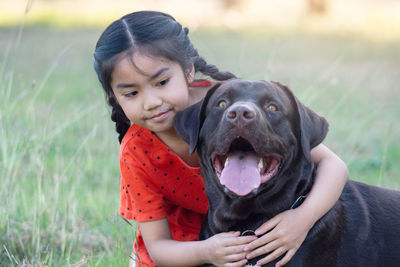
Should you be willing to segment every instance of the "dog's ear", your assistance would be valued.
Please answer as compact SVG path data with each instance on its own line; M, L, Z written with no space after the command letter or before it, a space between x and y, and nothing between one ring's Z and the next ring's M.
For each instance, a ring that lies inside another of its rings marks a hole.
M205 97L200 101L190 106L184 110L177 113L174 119L174 126L179 136L181 136L183 140L189 144L189 152L192 154L197 147L199 139L199 134L203 123L205 118L205 109L211 96L220 85L220 82L210 89L209 89Z
M311 156L310 152L312 148L313 148L322 142L325 138L328 132L329 125L326 119L318 115L310 109L304 105L295 97L297 105L300 121L301 143L303 152L307 160L311 161Z
M307 107L293 94L289 88L276 82L276 84L284 90L294 103L296 105L295 109L298 115L298 126L301 138L301 146L303 153L307 160L311 161L311 157L310 153L311 149L321 143L325 138L328 132L329 125L326 119L320 116Z

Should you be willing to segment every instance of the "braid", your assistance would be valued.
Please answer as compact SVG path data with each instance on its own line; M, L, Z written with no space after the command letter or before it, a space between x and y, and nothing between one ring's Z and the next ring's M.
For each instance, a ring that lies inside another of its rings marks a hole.
M111 120L115 122L115 128L116 130L119 135L119 142L121 143L124 136L128 130L130 126L130 122L128 118L127 118L119 104L118 104L115 99L113 95L108 98L108 102L112 108L111 119Z
M233 74L229 72L225 72L219 71L219 70L215 65L209 64L201 57L198 55L199 56L195 57L194 66L196 71L199 71L204 74L207 75L216 80L221 81L227 80L232 78L236 78L237 77Z
M227 80L232 78L236 78L237 77L233 74L229 72L224 72L219 70L216 66L212 64L208 64L198 53L198 52L193 46L188 36L189 32L189 29L185 27L184 29L183 27L183 32L186 38L186 44L188 52L190 55L192 59L196 73L198 71L216 80L221 81Z

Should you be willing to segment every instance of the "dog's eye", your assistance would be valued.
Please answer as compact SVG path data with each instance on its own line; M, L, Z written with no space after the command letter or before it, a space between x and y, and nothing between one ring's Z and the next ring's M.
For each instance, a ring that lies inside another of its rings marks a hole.
M273 104L269 104L271 105L268 105L267 110L270 111L274 112L278 110L277 106Z
M217 107L221 108L225 108L227 106L227 102L224 100L222 100L218 102Z

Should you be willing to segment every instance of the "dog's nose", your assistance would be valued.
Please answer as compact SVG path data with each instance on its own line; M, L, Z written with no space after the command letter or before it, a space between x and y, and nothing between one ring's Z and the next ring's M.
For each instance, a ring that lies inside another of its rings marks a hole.
M234 105L230 107L227 111L226 117L229 122L234 123L242 122L246 124L254 120L256 116L256 113L254 109L253 110L250 106L243 104L239 104L241 105Z

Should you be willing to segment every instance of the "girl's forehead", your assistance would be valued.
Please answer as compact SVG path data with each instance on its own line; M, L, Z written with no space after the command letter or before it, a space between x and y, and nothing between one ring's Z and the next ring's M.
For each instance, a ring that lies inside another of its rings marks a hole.
M151 77L156 72L161 68L170 68L177 63L174 62L163 57L142 53L138 51L132 52L125 52L120 58L117 62L114 71L131 71L133 70L138 73L142 75Z

